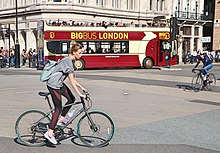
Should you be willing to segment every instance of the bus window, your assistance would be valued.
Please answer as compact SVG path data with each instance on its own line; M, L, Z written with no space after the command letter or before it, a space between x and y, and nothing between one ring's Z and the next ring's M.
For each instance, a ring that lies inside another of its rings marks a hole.
M47 50L52 53L55 54L61 54L61 48L60 41L47 41L46 46L47 44Z
M102 53L101 42L95 42L95 53Z
M128 41L126 42L122 42L122 46L121 44L122 48L122 53L129 53L129 42Z
M121 43L119 42L114 42L113 50L114 52L112 53L121 53Z
M170 47L170 42L167 40L161 40L160 42L160 46L161 52L165 53L163 52L169 52L171 48L170 49L171 45Z
M101 45L102 53L110 53L110 43L108 42L102 42Z
M95 42L88 42L88 53L90 54L94 54L96 49L95 44Z
M62 48L61 53L64 54L68 54L68 50L69 46L67 42L62 42Z

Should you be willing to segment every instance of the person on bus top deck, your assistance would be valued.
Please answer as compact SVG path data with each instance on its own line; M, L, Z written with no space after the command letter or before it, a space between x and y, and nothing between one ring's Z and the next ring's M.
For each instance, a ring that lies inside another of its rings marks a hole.
M50 123L48 131L44 134L44 137L48 139L52 144L57 144L57 142L54 136L54 131L56 124L61 123L64 119L65 116L71 107L72 106L66 107L62 110L62 100L61 95L63 95L67 100L66 104L69 104L74 103L75 99L74 95L68 87L64 82L64 80L68 77L69 80L73 88L79 96L85 98L85 94L84 96L79 89L86 91L86 89L79 84L75 79L74 76L74 72L73 61L80 58L82 53L82 46L78 43L74 43L70 49L69 52L69 56L66 57L60 60L55 68L54 72L61 72L56 75L52 76L51 76L47 82L47 87L52 97L52 100L55 107L55 112L53 113L51 123ZM62 115L59 117L60 113Z
M202 60L203 66L202 72L204 76L204 80L206 80L208 72L213 66L212 59L205 53L207 52L200 52L200 54L198 58L198 61L194 68L191 70L194 71L196 67L200 64L200 60L201 62Z

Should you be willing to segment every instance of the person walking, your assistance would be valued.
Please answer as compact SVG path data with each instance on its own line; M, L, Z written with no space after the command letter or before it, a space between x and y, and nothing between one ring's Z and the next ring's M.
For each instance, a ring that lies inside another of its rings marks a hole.
M22 51L22 66L25 66L27 58L26 51L24 48Z
M64 82L64 80L68 77L69 80L73 88L79 96L85 98L85 97L80 90L85 91L87 90L75 80L73 63L75 60L80 58L82 53L82 45L78 43L72 43L72 46L69 51L69 56L66 57L60 60L56 66L54 70L54 72L58 72L58 74L50 77L48 81L45 83L47 83L47 87L52 97L53 103L55 107L55 110L52 116L52 119L48 130L44 135L45 138L49 140L52 144L57 144L57 141L54 136L54 130L57 123L62 123L64 120L65 116L69 110L70 110L71 106L65 107L62 111L62 97L60 96L64 96L67 100L66 105L69 104L74 103L75 99L75 97L69 88Z

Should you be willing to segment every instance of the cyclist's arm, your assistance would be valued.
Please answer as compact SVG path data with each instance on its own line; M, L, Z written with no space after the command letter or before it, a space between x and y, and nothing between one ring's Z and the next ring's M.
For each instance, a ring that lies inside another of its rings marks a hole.
M194 67L194 69L197 68L200 63L200 59L201 60L199 57L198 61Z
M81 86L75 79L73 73L69 73L68 76L69 79L72 86L76 92L81 98L83 95L79 90L78 87L82 88L81 87ZM80 85L80 86L79 87L79 85Z
M86 89L80 84L79 83L79 82L75 80L75 82L77 86L78 87L82 89L80 90L86 91Z

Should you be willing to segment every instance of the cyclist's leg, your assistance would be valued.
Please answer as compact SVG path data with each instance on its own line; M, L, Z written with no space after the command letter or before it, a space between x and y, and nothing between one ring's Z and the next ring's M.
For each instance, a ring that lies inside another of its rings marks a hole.
M67 103L66 101L65 105L71 104L75 102L75 98L71 91L65 83L64 85L61 89L61 94L67 99ZM63 118L65 116L71 107L72 106L67 106L69 107L65 107L62 112L61 115Z
M208 74L208 72L213 66L212 62L211 64L208 65L203 68L202 72L205 77L205 79L204 79L205 81Z
M208 74L208 72L213 66L212 62L211 64L208 65L203 68L203 70L204 74Z
M62 101L61 94L61 90L57 89L54 89L48 86L47 86L49 91L51 94L52 100L54 104L55 108L55 112L53 113L51 123L49 127L50 129L54 130L55 127L59 116L62 111Z

